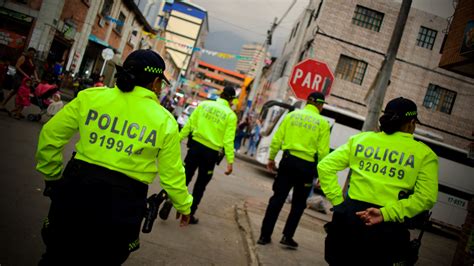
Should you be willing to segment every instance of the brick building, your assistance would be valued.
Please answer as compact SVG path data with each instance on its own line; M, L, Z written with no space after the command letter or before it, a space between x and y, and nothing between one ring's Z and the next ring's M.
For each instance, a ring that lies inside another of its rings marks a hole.
M155 48L156 40L143 33L143 31L154 32L134 1L130 0L115 1L111 0L98 1L82 0L33 0L11 1L0 1L0 35L14 38L15 42L0 43L0 56L7 56L15 60L28 46L38 49L37 59L41 65L45 62L53 63L63 61L65 69L79 75L89 76L94 73L98 74L101 70L104 62L101 56L102 49L111 48L114 52L114 56L105 67L106 82L110 84L115 70L113 64L121 64L128 54L135 49Z
M469 77L474 78L474 1L466 0L460 0L455 11L446 39L439 65L440 67Z
M327 101L331 104L365 116L367 112L366 97L374 81L384 59L401 5L395 2L360 0L345 1L341 0L333 1L312 1L309 9L302 14L295 24L273 74L273 87L280 88L274 93L275 98L286 99L292 95L286 84L293 64L307 58L313 58L327 63L336 77ZM440 61L444 34L447 24L447 19L417 9L411 8L385 98L385 103L394 97L403 96L416 102L419 108L419 117L423 124L421 128L429 132L431 137L466 150L470 142L474 123L474 118L468 111L474 99L472 91L474 80L438 67Z

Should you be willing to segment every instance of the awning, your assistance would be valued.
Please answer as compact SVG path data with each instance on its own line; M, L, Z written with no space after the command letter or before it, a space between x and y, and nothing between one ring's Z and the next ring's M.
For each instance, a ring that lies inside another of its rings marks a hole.
M114 50L114 53L116 49L108 44L107 42L103 40L92 34L90 34L88 39L90 40L88 41L91 41L103 46L107 48L110 48Z

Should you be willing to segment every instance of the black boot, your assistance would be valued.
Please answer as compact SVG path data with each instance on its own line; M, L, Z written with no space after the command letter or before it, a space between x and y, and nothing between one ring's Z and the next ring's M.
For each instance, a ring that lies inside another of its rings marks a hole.
M280 244L282 244L288 247L289 248L296 249L298 247L298 243L296 242L291 238L289 238L285 236L283 236L280 242Z
M199 220L198 218L197 218L193 215L191 215L190 219L189 224L198 224Z
M261 245L265 245L271 243L271 237L267 237L261 236L260 237L257 242L257 244Z

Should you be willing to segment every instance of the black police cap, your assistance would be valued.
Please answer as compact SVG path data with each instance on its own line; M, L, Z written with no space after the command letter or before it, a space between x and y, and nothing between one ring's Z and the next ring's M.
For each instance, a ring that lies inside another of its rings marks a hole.
M419 120L417 116L417 107L415 103L411 100L406 98L400 97L399 97L389 101L386 106L384 111L382 111L386 114L392 115L404 120L413 119L414 119L418 122L420 121Z
M226 96L228 98L235 98L236 94L236 92L234 88L230 86L226 86L225 88L224 86L223 92L221 94L222 96Z
M122 67L116 66L117 70L122 71L130 72L136 74L145 72L151 74L151 75L156 74L156 76L162 78L167 84L171 84L164 74L166 68L164 60L159 54L152 50L140 49L142 50L136 50L129 54L124 63Z
M326 102L325 101L325 95L320 92L313 92L307 97L307 101L309 101L317 103L328 103Z

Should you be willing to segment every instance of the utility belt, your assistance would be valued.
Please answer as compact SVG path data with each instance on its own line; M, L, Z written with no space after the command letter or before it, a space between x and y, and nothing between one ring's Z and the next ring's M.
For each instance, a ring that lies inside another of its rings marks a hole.
M82 184L105 183L114 186L126 188L130 192L131 192L137 196L141 196L146 197L148 188L148 185L134 179L120 172L116 171L97 165L73 158L68 163L64 171L63 176L65 182L77 182Z
M290 150L284 150L282 159L292 159L300 162L309 166L310 167L316 166L318 161L318 157L316 153L313 158L315 159L314 162L308 161L306 160L291 154Z

